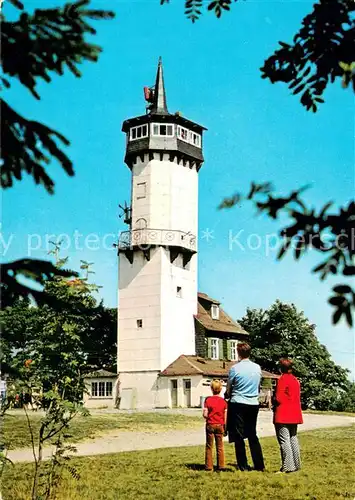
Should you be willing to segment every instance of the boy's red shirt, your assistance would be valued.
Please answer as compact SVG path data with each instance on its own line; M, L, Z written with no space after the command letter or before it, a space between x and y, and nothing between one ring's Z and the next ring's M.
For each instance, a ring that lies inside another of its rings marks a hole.
M206 420L206 424L213 425L225 425L225 411L227 408L227 404L225 400L221 397L217 395L215 395L206 398L204 405L204 407L208 409L208 416Z

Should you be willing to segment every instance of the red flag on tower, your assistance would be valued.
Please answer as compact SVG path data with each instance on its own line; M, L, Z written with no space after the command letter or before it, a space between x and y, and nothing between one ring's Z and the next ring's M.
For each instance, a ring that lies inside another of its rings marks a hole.
M152 89L148 87L145 86L144 89L144 96L146 101L149 102L153 102L154 97L154 93Z

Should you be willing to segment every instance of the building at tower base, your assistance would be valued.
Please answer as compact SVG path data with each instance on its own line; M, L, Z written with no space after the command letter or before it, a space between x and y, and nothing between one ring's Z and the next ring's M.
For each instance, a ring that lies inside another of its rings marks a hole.
M100 407L119 408L125 410L140 410L156 408L178 408L199 407L204 403L204 398L210 395L210 383L213 378L221 379L225 387L229 369L237 361L237 342L248 341L249 334L225 312L218 301L203 293L197 293L198 309L194 318L195 344L195 355L180 355L161 371L134 372L120 373L119 378L114 374L101 370L91 374L86 383L88 390L85 399L85 405L91 408ZM270 389L279 376L263 370L260 397L261 406L268 406L270 401ZM111 398L104 397L105 388L104 381L113 389ZM101 398L97 388L100 383ZM115 386L116 381L120 382L117 386L117 392Z

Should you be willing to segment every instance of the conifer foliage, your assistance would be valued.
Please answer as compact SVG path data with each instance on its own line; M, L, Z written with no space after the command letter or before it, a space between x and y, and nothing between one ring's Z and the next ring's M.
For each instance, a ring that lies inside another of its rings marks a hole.
M48 83L51 81L51 74L63 75L66 69L78 77L82 76L78 66L85 61L97 62L101 47L86 41L86 36L96 34L95 29L87 22L91 20L113 18L113 12L88 9L89 0L82 0L75 3L69 3L62 7L50 9L37 9L31 14L25 12L23 4L16 0L9 0L20 11L17 21L8 21L2 14L1 53L2 76L1 80L4 87L10 88L12 78L17 79L37 99L41 99L36 86L41 79ZM20 181L24 173L31 175L36 183L43 185L50 194L54 193L54 183L47 169L52 159L57 160L69 176L74 174L72 162L61 147L69 145L69 141L60 133L48 126L26 118L21 115L2 99L2 150L1 187L11 187L15 179Z
M267 59L261 69L262 78L269 79L271 83L281 82L287 84L293 95L301 95L300 103L308 110L317 111L319 104L324 102L323 94L328 84L340 78L344 88L351 87L355 90L355 2L351 0L320 0L315 3L312 11L303 19L301 28L295 35L291 42L279 42L280 47ZM225 14L237 0L208 0L203 7L202 1L194 0L185 0L185 16L194 23L200 18L204 11L210 11L218 18ZM171 0L160 0L160 4L167 4Z
M24 4L18 0L7 0L6 12L12 15L11 20L7 19L5 14L1 13L1 62L2 72L0 79L3 88L9 89L14 80L19 81L32 95L35 99L40 99L37 83L41 80L50 83L53 74L62 75L67 69L77 77L81 76L79 65L85 61L96 62L102 49L97 45L87 41L87 37L95 35L96 31L89 22L94 20L111 19L114 15L112 11L89 9L89 0L81 0L74 3L68 3L62 7L47 9L35 9L33 13L26 12ZM1 116L2 120L1 135L1 188L10 188L26 174L31 176L36 183L44 187L48 193L54 194L54 183L49 167L53 160L60 164L68 175L74 175L73 165L64 148L69 145L69 140L60 133L49 126L25 117L12 107L7 100L1 99ZM3 306L11 305L20 297L28 297L39 303L50 298L44 293L24 284L22 278L28 278L42 286L47 278L71 275L68 271L57 267L46 261L30 259L23 259L2 264L1 297Z

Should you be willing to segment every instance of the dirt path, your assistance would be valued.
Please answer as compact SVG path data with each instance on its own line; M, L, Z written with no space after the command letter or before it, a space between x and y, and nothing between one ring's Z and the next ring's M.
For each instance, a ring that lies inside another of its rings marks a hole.
M146 450L173 447L191 446L204 444L205 440L203 422L201 422L201 429L195 430L175 430L167 432L127 432L113 431L89 442L81 442L75 445L77 448L76 456L87 456L130 451ZM355 423L354 417L345 416L304 414L304 424L298 427L300 431L305 431L329 427L338 427L347 426ZM272 417L271 413L267 412L260 412L258 422L258 432L260 437L270 436L274 435L274 429L271 421ZM10 451L8 457L14 462L26 462L33 461L32 449L26 448ZM52 452L51 448L44 449L44 457L49 458Z

